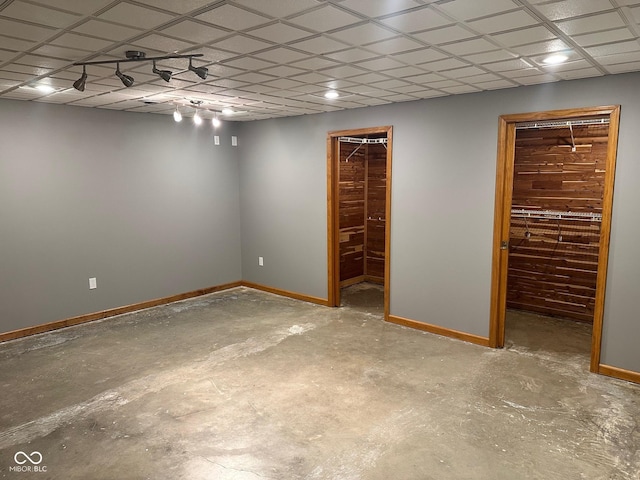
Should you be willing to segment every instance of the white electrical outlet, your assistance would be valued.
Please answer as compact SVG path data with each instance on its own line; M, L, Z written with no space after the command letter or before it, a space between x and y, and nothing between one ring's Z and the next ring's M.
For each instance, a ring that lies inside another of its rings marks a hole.
M220 145L220 137L217 135L215 135L214 138L214 145Z
M237 136L232 136L231 138L231 142L232 146L236 146L238 145L238 141Z
M97 281L96 277L92 277L90 278L89 279L89 289L96 289L97 287Z
M259 256L261 257L258 257L258 265L260 266L264 266L264 261L263 257Z

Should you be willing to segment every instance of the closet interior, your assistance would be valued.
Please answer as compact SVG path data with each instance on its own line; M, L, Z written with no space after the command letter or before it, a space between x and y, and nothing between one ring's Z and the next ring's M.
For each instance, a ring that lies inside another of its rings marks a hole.
M609 127L609 117L600 118L544 122L529 122L516 125L515 155L510 230L507 289L507 307L576 321L593 323L606 165Z
M339 137L339 244L340 266L340 288L362 282L384 283L385 252L387 139L386 134L351 137Z

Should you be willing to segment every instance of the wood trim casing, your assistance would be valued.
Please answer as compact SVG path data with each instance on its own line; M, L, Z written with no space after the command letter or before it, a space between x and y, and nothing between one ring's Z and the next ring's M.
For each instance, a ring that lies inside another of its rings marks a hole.
M68 318L43 324L2 333L0 333L0 342L11 340L76 325L145 309L208 294L237 287L242 286L242 281L228 283L183 293L128 305Z
M603 211L600 242L590 365L590 370L595 373L601 373L600 359L607 271L611 225L611 219L620 111L620 105L569 109L506 115L501 116L499 120L495 202L493 244L489 333L490 347L503 347L506 304L508 250L500 250L500 243L509 240L509 217L513 179L515 143L515 124L519 122L553 120L590 117L608 115L610 119L603 201ZM607 371L615 372L615 367Z
M489 338L467 333L430 324L393 315L389 315L386 321L396 324L401 325L439 335L483 346L488 347L490 342Z
M633 371L607 365L600 364L598 367L597 373L619 379L640 384L640 372Z
M331 306L328 299L302 294L295 292L267 286L247 281L242 281L241 286L254 289L281 296L325 306Z
M331 131L327 133L327 256L328 306L336 307L340 305L339 230L339 201L338 197L339 189L339 153L338 138L342 136L359 136L375 134L386 134L387 138L386 178L385 233L384 295L384 315L386 320L389 314L390 304L390 259L391 217L391 179L393 132L393 126L383 126L358 129Z

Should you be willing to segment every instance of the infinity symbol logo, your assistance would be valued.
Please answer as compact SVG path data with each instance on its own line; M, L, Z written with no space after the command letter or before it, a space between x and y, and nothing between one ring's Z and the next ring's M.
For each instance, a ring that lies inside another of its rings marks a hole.
M14 460L17 464L22 465L29 461L32 465L37 465L41 463L43 459L43 457L41 453L37 451L32 452L31 455L29 455L22 451L18 451L14 456ZM22 457L24 459L21 461L18 459Z

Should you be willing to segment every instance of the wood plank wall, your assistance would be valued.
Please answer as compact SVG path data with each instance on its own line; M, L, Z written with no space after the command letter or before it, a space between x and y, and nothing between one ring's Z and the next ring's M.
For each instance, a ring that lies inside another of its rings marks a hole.
M346 143L340 145L339 194L340 263L340 279L343 284L347 284L365 280L382 282L384 277L384 262L386 182L386 148L380 144L363 145L353 154L358 145Z
M592 220L521 219L511 218L507 300L507 307L587 322L593 322L600 230L600 222ZM608 125L573 126L576 151L572 151L570 128L517 130L512 208L523 209L601 213L607 144Z

